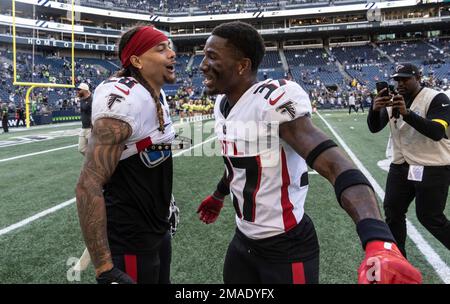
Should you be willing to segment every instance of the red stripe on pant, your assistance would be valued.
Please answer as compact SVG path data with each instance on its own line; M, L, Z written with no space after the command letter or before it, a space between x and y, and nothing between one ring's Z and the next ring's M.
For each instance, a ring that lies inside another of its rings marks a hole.
M125 265L125 271L137 284L137 260L136 255L124 255Z
M302 262L298 262L296 263L292 263L292 272L293 284L306 284L304 269L303 263Z
M282 147L281 152L281 159L282 165L281 172L282 176L281 197L281 202L282 212L284 227L286 232L293 228L297 223L297 221L293 212L294 207L289 197L289 193L290 177L288 169L286 155L284 150Z

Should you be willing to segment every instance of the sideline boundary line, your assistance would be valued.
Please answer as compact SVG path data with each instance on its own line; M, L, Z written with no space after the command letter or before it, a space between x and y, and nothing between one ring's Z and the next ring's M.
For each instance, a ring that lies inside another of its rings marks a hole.
M450 268L423 237L413 224L406 218L407 229L407 233L409 237L415 244L427 261L433 268L442 281L446 284L450 284ZM349 155L356 165L370 181L376 193L383 202L385 194L384 191L375 179L351 150L341 137L336 132L328 122L317 111L316 113L318 116L325 124L329 129L345 151Z

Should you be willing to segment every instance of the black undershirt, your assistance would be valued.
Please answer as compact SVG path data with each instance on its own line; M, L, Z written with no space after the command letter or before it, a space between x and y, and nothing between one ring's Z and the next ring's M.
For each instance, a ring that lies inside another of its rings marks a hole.
M224 96L221 100L220 109L221 112L225 119L226 118L229 114L234 105L232 107L229 103L229 101L227 97L228 96Z

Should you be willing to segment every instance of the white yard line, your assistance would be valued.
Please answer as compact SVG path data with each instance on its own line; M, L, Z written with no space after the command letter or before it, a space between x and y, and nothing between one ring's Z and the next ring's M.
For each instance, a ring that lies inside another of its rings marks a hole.
M74 198L71 199L55 206L38 213L30 217L11 225L4 228L0 230L0 236L22 227L34 221L47 215L55 212L75 202L77 200ZM208 139L183 151L181 151L173 155L173 157L177 157L185 153L202 145L215 139L216 139L216 136Z
M58 148L32 153L4 159L0 159L0 162L4 162L22 158L36 155L43 154L56 151L73 147L77 146L77 143L73 145L65 146ZM31 141L30 139L30 141L18 143L16 144L7 145L0 147L0 148L5 147L13 146L21 144L29 143L34 142L42 142L47 140L41 140ZM178 122L174 124L174 128L182 124L188 124L188 122L186 122L180 123ZM184 153L196 147L194 146L187 150L181 152ZM78 136L78 134L76 135L72 135L74 136Z
M21 141L8 141L11 143L3 144L9 140L5 141L0 141L0 149L8 147L16 146L20 145L33 143L42 142L48 141L65 137L72 137L79 136L79 134L75 134L71 135L66 135L57 137L53 137L44 139L38 139L40 140L35 139L23 138L18 137L14 137L14 139L24 139Z
M407 226L407 232L409 237L415 244L444 283L450 284L450 268L423 237L413 224L408 219L406 220ZM343 140L326 120L317 111L316 113L318 116L330 130L342 147L352 159L356 165L370 181L376 193L382 201L384 200L385 192L371 174L364 166Z
M0 159L0 163L3 162L19 159L32 156L48 153L60 150L71 148L78 146L78 144L74 144L74 145L65 146L57 148L46 150L38 152L21 155L9 158L4 159Z
M79 136L78 131L77 134L68 135L53 137L45 139L38 139L40 140L25 138L27 137L12 137L5 140L0 140L0 149L3 148L32 143L38 142L42 142L56 139L64 137L72 137ZM197 121L186 121L182 122L178 121L172 126L176 127L180 125L200 122L202 121L211 120L209 119L204 119ZM33 127L33 131L35 129L54 128L58 128L62 126L49 126L43 127L37 126L39 127ZM77 123L66 123L65 126L74 125L79 127L80 123L76 122ZM25 131L29 131L30 129L23 128L22 130L17 130L14 132ZM80 128L74 128L72 129L63 130L66 131L75 130ZM10 139L22 139L22 141L14 141ZM34 133L29 136L39 136L39 134L34 134ZM50 134L45 134L48 136L53 136Z
M69 200L59 204L51 208L45 210L25 219L9 226L2 229L0 229L0 236L8 233L14 230L24 226L38 219L47 215L55 212L75 202L75 198L73 198Z
M33 126L29 128L23 127L15 128L11 128L8 130L12 133L18 132L31 131L40 129L44 129L61 128L69 126L81 126L81 121L77 121L79 122L64 123L58 124L42 125L38 126Z
M181 155L191 150L203 145L204 144L213 140L217 138L217 136L214 136L214 137L207 139L207 140L193 146L188 149L181 151L173 155L173 157L176 157Z

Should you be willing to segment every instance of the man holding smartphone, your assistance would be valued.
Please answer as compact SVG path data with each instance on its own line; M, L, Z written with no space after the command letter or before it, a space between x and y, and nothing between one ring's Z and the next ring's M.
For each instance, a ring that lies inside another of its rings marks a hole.
M393 234L402 253L406 256L405 244L406 238L406 213L411 202L415 197L416 203L416 215L423 226L450 250L450 222L444 214L450 181L450 141L448 137L448 126L450 122L450 101L446 94L421 86L421 77L419 69L410 63L396 65L395 74L391 76L397 83L398 95L388 94L389 88L384 88L379 91L370 109L367 122L371 132L375 133L381 130L389 123L392 135L393 149L393 158L387 178L384 205L386 220ZM395 116L395 110L400 114Z

